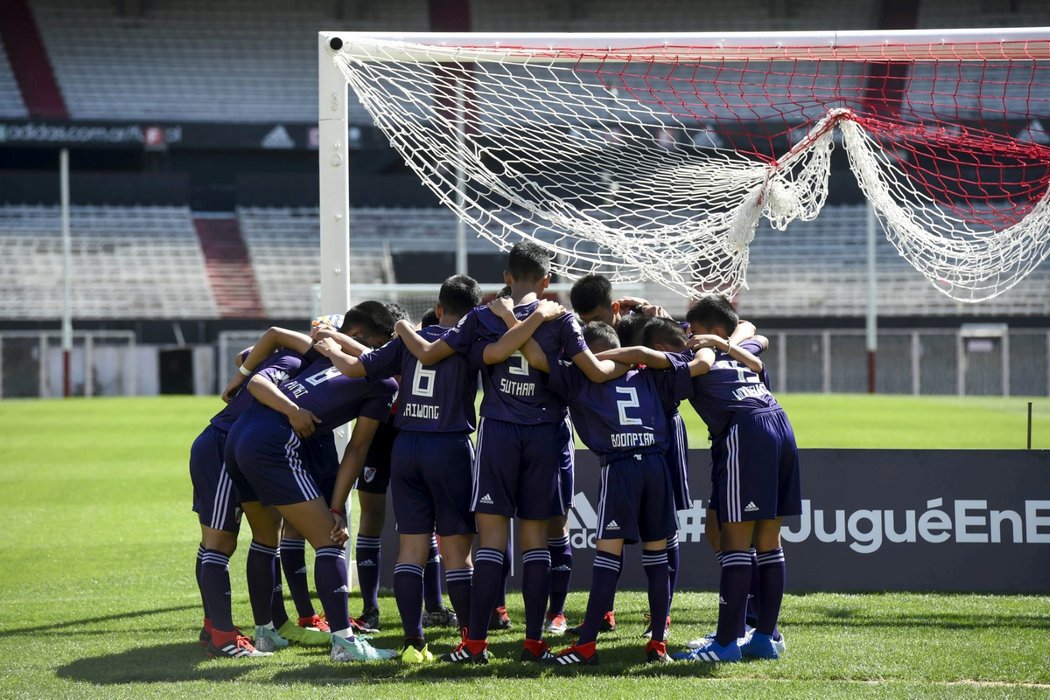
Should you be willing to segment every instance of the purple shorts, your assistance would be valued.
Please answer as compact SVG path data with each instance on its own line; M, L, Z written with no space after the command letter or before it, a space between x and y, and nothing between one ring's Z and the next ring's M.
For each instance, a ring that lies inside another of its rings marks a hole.
M283 415L261 405L252 405L234 424L229 433L226 448L226 467L239 490L243 482L248 490L241 493L242 502L257 500L264 505L288 505L324 497L305 461L301 443Z
M565 514L567 506L563 499L562 472L567 433L564 422L533 425L522 425L483 417L479 424L474 470L472 510L478 513L500 515L531 520L545 520Z
M440 536L473 534L475 530L474 517L471 510L473 447L466 433L437 433L414 431L401 431L394 443L390 485L398 533L404 534L430 534L435 532Z
M676 411L669 416L668 424L669 428L670 445L665 453L668 462L675 510L679 511L691 509L692 503L688 480L688 445L687 434L684 422L680 414Z
M193 510L198 513L200 524L218 530L235 533L239 532L241 516L240 496L224 466L224 453L228 433L210 424L194 441L190 454L190 474L193 487Z
M802 513L799 458L792 428L783 410L777 407L748 414L740 414L734 419L726 433L712 443L714 495L712 501L717 511L720 522L738 522L773 519L785 516L798 515Z
M597 539L623 539L627 543L655 541L669 538L677 532L678 525L666 456L662 451L649 452L633 452L607 457L601 473L601 490L599 499Z

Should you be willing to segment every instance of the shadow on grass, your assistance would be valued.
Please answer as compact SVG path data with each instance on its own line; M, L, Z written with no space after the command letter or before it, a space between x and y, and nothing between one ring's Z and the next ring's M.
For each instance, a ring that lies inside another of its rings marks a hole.
M200 605L183 605L161 608L156 608L134 611L126 611L109 615L71 620L64 622L48 622L47 627L48 631L80 628L91 624L116 620L126 621L130 619L139 619L145 616L190 610L200 610ZM40 634L41 630L40 624L30 626L4 630L0 631L0 638L25 635L35 636Z
M140 647L117 653L79 659L59 667L55 674L60 678L102 685L116 685L132 683L162 683L199 680L214 681L229 681L236 680L253 669L253 664L240 663L236 660L220 660L210 661L203 657L200 647L194 644L166 645Z
M650 665L645 663L644 644L631 649L620 646L598 647L599 665L593 666L556 667L517 661L521 650L521 640L517 638L508 641L490 640L491 662L487 665L461 665L438 662L424 666L406 666L397 661L355 664L318 663L301 668L278 670L272 679L275 684L307 684L360 683L375 684L398 683L407 681L452 683L473 681L477 679L555 679L561 677L580 677L597 676L644 678L667 677L706 677L717 673L717 669L707 664L681 663ZM431 646L442 653L443 649Z
M819 610L811 608L798 614L805 619L792 619L790 610L781 623L791 627L824 627L833 622L837 622L860 628L896 628L913 627L974 630L1016 628L1038 630L1050 630L1050 617L1037 614L1000 614L960 613L901 614L895 615L886 611L876 613L846 606L828 606Z

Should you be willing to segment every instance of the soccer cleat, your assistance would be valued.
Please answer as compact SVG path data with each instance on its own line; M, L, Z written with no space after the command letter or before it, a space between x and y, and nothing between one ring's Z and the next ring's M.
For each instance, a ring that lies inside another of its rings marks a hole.
M277 630L279 635L287 640L308 646L327 646L331 640L331 635L327 630L327 623L324 630L312 627L303 627L294 623L289 619Z
M206 648L208 647L211 640L211 629L206 625L201 628L199 635L198 642L199 646Z
M716 635L713 631L701 638L690 640L685 643L686 647L690 649L697 649L706 644L707 640L714 639ZM737 644L742 646L747 640L753 632L754 628L748 625L745 625L745 636L738 639Z
M740 646L736 642L721 646L715 639L705 639L704 644L697 648L674 654L672 658L677 661L709 662L733 662L740 661L742 657Z
M616 631L615 611L609 611L604 616L601 624L598 630L599 633ZM582 623L576 626L567 628L566 635L579 636L582 630L583 625Z
M562 650L545 660L546 664L554 666L583 665L595 665L599 662L594 641L583 645L574 645Z
M567 621L564 615L560 613L552 617L553 616L548 615L543 628L544 633L558 635L564 635L568 629Z
M406 642L401 653L401 662L407 664L424 664L434 662L434 655L429 651L428 647L425 643L421 649L417 649L412 643Z
M647 663L669 663L670 660L666 652L666 646L664 642L650 640L646 646Z
M349 639L331 635L331 660L337 662L363 662L387 660L397 658L400 653L391 649L378 649L373 647L366 641L356 637Z
M206 653L212 658L254 658L272 656L271 652L261 651L254 647L248 638L235 631L225 634L219 632L211 634Z
M471 651L468 645L471 642L463 641L450 652L439 657L439 661L462 664L474 664L481 665L488 664L489 660L489 654L487 648L487 642L482 642L472 643L477 647L481 648L477 651Z
M298 626L302 628L311 628L319 630L323 632L330 632L329 626L323 616L314 614L312 617L300 617L298 620Z
M646 612L644 617L646 622L646 627L641 636L650 639L652 638L652 622L650 613ZM664 640L668 639L670 635L671 622L671 618L668 614L666 621Z
M552 657L549 645L541 640L537 640L525 639L523 648L519 657L520 662L535 663L541 663L546 661Z
M490 629L497 630L507 630L512 629L513 625L510 619L509 615L505 606L499 606L494 609L490 618Z
M256 626L253 643L256 649L266 652L274 652L289 645L289 641L275 630L264 626Z
M755 631L740 646L741 655L749 658L766 659L778 659L786 650L786 644L782 635L779 640L774 640L772 636Z
M351 626L355 629L367 634L374 634L380 632L380 614L378 608L366 608L358 618L351 618Z
M450 627L455 628L459 626L458 617L454 611L448 608L441 608L440 610L429 612L424 612L422 621L424 628L442 627L446 628Z
M349 618L350 628L356 636L377 634L378 630L370 628L357 618Z

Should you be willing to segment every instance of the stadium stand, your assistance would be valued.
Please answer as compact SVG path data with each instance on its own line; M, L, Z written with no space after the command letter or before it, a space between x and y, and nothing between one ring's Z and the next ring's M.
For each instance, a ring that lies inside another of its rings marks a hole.
M217 310L206 276L190 210L184 207L129 207L77 206L71 210L73 309L75 319L216 318ZM12 205L0 207L0 316L6 319L52 319L61 317L63 292L62 277L62 246L59 208L54 206Z
M27 117L27 111L5 50L2 41L0 41L0 117L9 118L23 118Z
M318 30L342 23L331 15L332 3L319 0L290 4L272 0L257 2L249 0L171 0L143 3L144 11L140 16L116 16L110 0L85 0L73 4L57 0L36 0L31 4L72 119L148 119L172 121L309 122L317 120L316 45L312 37ZM366 120L359 107L352 118L359 123Z
M961 28L984 27L1040 26L1050 26L1050 5L1040 0L989 1L985 0L922 0L918 7L918 28Z
M320 255L319 215L317 209L255 208L239 208L238 213L242 235L246 244L267 314L272 318L305 317L312 313L313 286L319 283ZM351 211L351 283L372 283L393 282L389 251L383 247L383 229L377 226L367 233L357 227L358 214Z
M765 224L761 225L752 243L747 277L750 289L740 291L738 298L742 312L755 317L857 317L865 314L867 287L866 246L866 208L862 205L828 205L813 222L795 222L785 231L775 231ZM962 305L941 294L901 257L879 228L876 240L877 296L880 316L948 316L964 312L978 316L1050 314L1050 269L1044 264L1018 285L995 299L980 304Z
M542 3L543 11L537 11L536 4L519 2L515 0L487 0L471 3L473 31L496 31L549 32L572 31L631 32L708 31L859 29L871 27L877 1L867 0L846 3L838 0L809 0L805 2L771 2L767 0L742 0L738 2L704 2L684 3L673 0L652 0L642 3L631 0L570 0Z

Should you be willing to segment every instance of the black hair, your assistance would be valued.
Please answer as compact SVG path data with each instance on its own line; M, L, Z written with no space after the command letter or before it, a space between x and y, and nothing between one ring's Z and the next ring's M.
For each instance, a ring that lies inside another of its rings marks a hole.
M436 311L432 308L424 313L421 320L421 327L433 326L439 324L439 320Z
M573 309L577 314L588 314L598 307L611 307L613 302L612 293L612 283L605 277L598 274L589 274L579 279L572 287L570 291L570 302Z
M407 318L407 314L399 304L389 304L372 300L366 300L350 308L344 316L343 323L339 330L344 333L354 326L363 326L368 334L380 335L386 337L392 336L394 332L394 324L401 318Z
M499 290L496 295L497 298L507 298L512 296L512 291L510 285L505 286Z
M615 330L610 326L603 322L595 321L587 324L583 327L582 332L583 337L589 348L594 352L598 352L608 349L614 349L620 347L619 339Z
M671 347L676 350L684 348L687 340L686 334L678 323L672 319L662 318L651 318L644 326L642 332L642 344L650 348L654 348L656 344L662 344Z
M547 276L550 272L550 255L545 249L537 244L529 242L518 242L510 250L508 262L508 271L514 280L518 282L536 282Z
M739 321L739 316L728 299L723 295L708 295L701 298L687 313L686 319L690 324L696 323L708 329L722 329L727 335L735 329Z
M387 309L390 313L395 323L399 320L410 320L409 314L406 308L401 304L397 302L387 302L385 305ZM391 334L393 334L393 326L391 326Z
M446 279L441 285L438 300L445 311L455 316L463 316L476 306L480 305L482 296L478 282L469 276L463 275L454 275Z
M640 314L630 314L622 316L620 322L616 325L616 330L621 346L628 347L637 346L642 344L643 328L651 318Z

